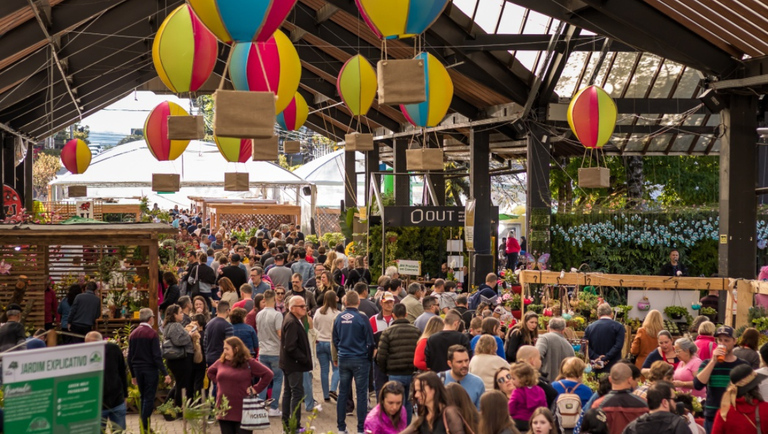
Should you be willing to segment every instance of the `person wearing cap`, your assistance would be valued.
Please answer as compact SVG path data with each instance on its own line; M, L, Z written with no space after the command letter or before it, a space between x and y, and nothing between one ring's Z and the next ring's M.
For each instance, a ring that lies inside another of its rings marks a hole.
M382 315L386 306L390 305L394 319L382 333L379 338L376 362L379 370L389 377L389 381L396 381L403 384L405 390L410 390L410 386L415 367L413 362L417 344L421 334L418 329L408 321L405 305L399 304L394 304L394 295L386 292L382 298ZM408 394L405 395L403 404L406 408L409 424L412 416L412 405L408 405Z
M768 377L752 370L750 366L745 364L732 369L729 376L730 383L724 394L715 418L711 433L716 434L737 433L741 434L764 433L768 432L768 403L764 402L758 386Z
M659 381L649 388L646 396L649 412L632 421L624 430L622 434L690 434L691 432L686 420L673 412L676 410L676 403L674 397L674 385L664 381Z
M274 255L275 264L267 273L267 275L271 280L275 287L280 286L287 288L291 288L291 279L292 273L290 269L285 266L285 255L282 253L278 253Z
M741 365L749 366L748 362L738 358L732 353L736 343L733 327L721 326L715 331L715 337L718 345L713 351L711 359L705 360L701 363L698 374L694 378L694 389L700 390L706 387L707 392L704 410L706 432L711 434L716 414L730 379L729 375L733 369ZM723 361L718 361L718 357L722 357Z
M23 324L20 322L22 308L17 304L11 304L7 306L6 311L7 322L0 327L0 352L9 350L17 345L22 344L13 350L22 350L26 349L26 332Z

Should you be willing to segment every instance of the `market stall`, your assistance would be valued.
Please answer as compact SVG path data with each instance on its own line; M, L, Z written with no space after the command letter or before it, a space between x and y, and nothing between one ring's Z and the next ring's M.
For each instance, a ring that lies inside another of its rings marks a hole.
M193 211L202 212L204 221L210 220L211 228L219 228L225 221L228 227L235 228L241 226L247 229L261 225L274 228L281 224L287 224L294 223L300 226L302 210L300 205L281 204L274 200L252 199L237 199L202 197L189 197L193 202Z
M25 324L42 329L44 320L44 291L50 279L53 283L58 300L65 296L68 288L72 283L94 280L100 283L99 295L102 299L102 317L98 320L97 329L102 332L111 334L114 330L122 328L127 324L138 323L136 311L144 307L149 307L157 314L158 305L159 253L159 236L173 234L177 231L168 225L149 223L106 224L43 225L26 224L20 225L0 225L0 255L3 265L0 269L0 306L8 304L19 276L27 276L30 282L23 298L22 306L25 312Z

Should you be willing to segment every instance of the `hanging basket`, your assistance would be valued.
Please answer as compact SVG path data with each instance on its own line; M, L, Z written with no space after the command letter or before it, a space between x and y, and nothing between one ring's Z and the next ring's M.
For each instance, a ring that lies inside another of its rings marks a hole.
M214 106L214 135L221 137L229 137L259 139L271 138L274 134L274 126L276 121L275 110L275 94L267 92L233 91L220 89L213 94Z
M169 140L196 140L205 138L204 121L203 116L168 116L167 121L167 135Z
M443 150L436 148L423 148L419 149L410 149L406 150L406 169L409 171L441 171L444 169L443 158Z
M584 188L606 188L610 187L610 169L602 167L592 167L588 168L580 168L578 171L578 175L579 187Z
M358 151L362 152L374 150L373 134L365 134L356 132L354 133L345 135L345 151Z
M640 311L646 311L650 310L651 306L649 299L645 296L637 303L637 309Z
M274 161L278 159L278 136L273 136L265 139L252 139L252 145L253 161Z
M159 192L178 192L180 189L180 174L152 174L152 191Z
M225 173L225 180L224 191L249 191L249 174L246 172L239 172L235 173Z
M418 104L426 101L426 85L424 61L420 59L402 59L400 60L380 60L377 64L378 94L378 104L397 105Z

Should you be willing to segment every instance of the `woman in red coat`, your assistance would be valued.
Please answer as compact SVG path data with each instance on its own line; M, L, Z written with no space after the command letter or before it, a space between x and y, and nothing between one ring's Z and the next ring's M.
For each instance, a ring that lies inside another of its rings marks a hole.
M764 402L759 392L759 384L768 377L757 373L748 365L740 365L733 369L730 374L731 383L723 396L720 409L716 415L711 434L719 434L734 433L745 434L768 433L768 403ZM759 412L760 430L758 431L756 423L758 411Z
M510 231L506 240L506 251L507 261L506 268L512 270L516 269L519 254L521 249L519 244L515 236L514 231Z

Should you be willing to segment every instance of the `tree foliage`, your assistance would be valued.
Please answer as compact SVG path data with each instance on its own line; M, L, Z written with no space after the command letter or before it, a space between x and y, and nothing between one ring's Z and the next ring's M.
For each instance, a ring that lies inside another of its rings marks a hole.
M35 190L35 197L39 198L47 195L47 188L50 182L56 177L56 173L62 168L61 163L59 158L45 153L40 153L33 164L33 186Z
M117 142L116 146L135 141L144 140L143 129L138 129L133 132L135 133L124 137L119 141Z

